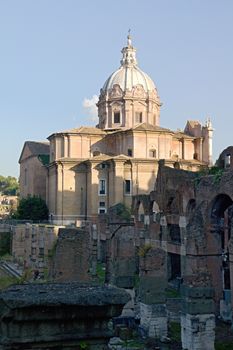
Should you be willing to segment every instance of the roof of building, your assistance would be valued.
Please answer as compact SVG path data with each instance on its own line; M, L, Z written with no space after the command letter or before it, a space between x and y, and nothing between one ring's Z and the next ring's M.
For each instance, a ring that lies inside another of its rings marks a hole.
M49 149L49 142L45 141L41 142L33 141L26 141L25 144L26 145L28 146L33 155L49 154L50 150Z
M178 137L176 138L182 138L192 139L196 138L192 136L187 134L184 132L180 131L176 131L175 133L174 131L174 136Z
M25 148L28 147L28 150L29 148L31 155L29 156L40 156L47 155L49 156L50 151L49 142L45 141L25 141L21 154L19 159L19 163L21 162Z
M148 123L140 123L131 128L122 128L122 127L118 129L107 129L106 131L109 133L115 133L131 131L147 131L162 132L175 133L169 129L160 127L161 126L155 126Z
M188 119L187 124L189 123L191 127L196 127L194 126L200 125L200 122L196 120L189 120Z
M59 132L54 133L47 138L49 139L52 135L63 134L84 134L101 135L105 135L106 133L105 131L100 129L96 127L80 126L82 127L76 128L75 128Z
M169 129L160 127L161 126L155 126L148 123L142 123L137 125L132 128L133 130L144 131L160 131L173 132Z

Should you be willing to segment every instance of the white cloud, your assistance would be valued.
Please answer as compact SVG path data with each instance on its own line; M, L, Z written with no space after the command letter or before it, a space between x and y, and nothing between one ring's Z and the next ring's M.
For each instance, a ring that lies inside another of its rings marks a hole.
M90 116L91 120L95 122L98 121L98 110L96 104L98 101L98 97L97 95L93 95L92 99L84 98L83 103L83 107L88 115Z

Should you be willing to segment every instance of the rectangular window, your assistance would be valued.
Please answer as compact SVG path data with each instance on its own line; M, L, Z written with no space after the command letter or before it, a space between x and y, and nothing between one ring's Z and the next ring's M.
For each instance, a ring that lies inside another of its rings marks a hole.
M156 150L150 150L149 153L149 157L156 158Z
M105 207L105 203L106 202L103 201L99 202L99 207Z
M106 212L106 208L99 208L98 211L99 214L105 214Z
M135 115L135 122L138 123L142 123L142 112L136 112Z
M44 255L44 248L39 248L39 255L42 256Z
M100 179L99 182L99 195L105 195L106 193L106 180L104 179Z
M120 122L120 112L114 112L114 124L119 124Z
M128 156L132 157L133 155L132 149L128 149Z
M124 193L127 194L131 194L131 180L125 180L124 185L125 185L124 188Z

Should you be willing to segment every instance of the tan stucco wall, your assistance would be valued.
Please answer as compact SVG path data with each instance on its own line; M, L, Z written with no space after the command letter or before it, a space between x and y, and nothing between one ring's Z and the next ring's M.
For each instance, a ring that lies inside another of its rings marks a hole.
M19 179L20 189L20 197L23 198L27 197L29 195L33 196L34 195L39 196L45 200L46 200L46 181L47 171L46 169L36 156L31 156L33 157L26 158L21 161L20 168L20 175Z

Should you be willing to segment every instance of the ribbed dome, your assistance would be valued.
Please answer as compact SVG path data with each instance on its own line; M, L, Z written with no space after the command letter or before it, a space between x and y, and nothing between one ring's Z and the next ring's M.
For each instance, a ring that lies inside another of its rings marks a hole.
M103 92L106 92L112 89L115 84L119 85L124 93L127 89L131 91L133 87L139 85L143 86L146 93L154 91L156 92L156 88L152 79L137 66L136 53L136 49L132 46L130 34L128 36L127 46L123 48L121 52L122 52L123 56L121 62L121 67L110 75L110 76L106 81L102 89Z
M113 88L114 84L118 84L124 92L127 89L132 90L133 87L137 85L142 85L146 93L147 92L155 90L156 90L154 83L150 77L135 65L136 66L121 66L118 70L111 74L111 75L106 81L103 87L103 91L107 91Z

